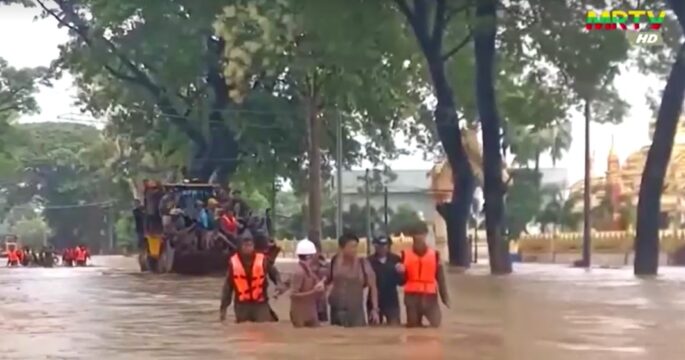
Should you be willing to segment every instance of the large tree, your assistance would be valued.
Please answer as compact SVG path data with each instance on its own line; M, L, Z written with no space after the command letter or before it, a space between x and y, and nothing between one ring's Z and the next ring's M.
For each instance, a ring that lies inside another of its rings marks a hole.
M294 0L275 2L266 0L241 2L225 7L215 26L218 35L231 41L233 47L225 50L227 82L239 89L249 89L248 83L258 76L262 82L276 83L274 94L285 99L291 99L300 109L306 135L305 139L307 175L309 239L317 243L321 237L322 149L326 149L323 129L332 128L341 120L344 133L367 137L374 142L376 146L366 146L364 156L373 162L378 159L378 148L389 154L396 153L392 133L398 126L393 124L410 108L421 100L411 86L411 68L404 63L408 56L392 46L398 30L391 27L381 30L374 15L381 11L383 3L361 2L358 7L343 1L330 1ZM234 101L241 101L246 92L234 92ZM346 160L331 156L336 162ZM341 28L347 28L344 34L339 33ZM263 73L266 67L270 73ZM335 13L335 17L326 16Z
M471 207L471 202L476 185L473 172L465 152L460 125L460 108L457 103L454 89L447 71L449 61L472 37L465 23L454 21L471 5L464 6L464 2L452 2L445 0L415 0L411 3L407 0L394 0L395 7L403 16L408 27L414 36L424 60L432 89L436 102L434 113L435 128L443 150L454 174L452 197L451 202L445 204L438 209L446 221L448 236L449 260L451 264L464 267L470 266L469 248L466 238L467 223ZM457 45L453 47L446 45L446 39L454 41ZM461 37L463 41L455 40Z
M229 95L230 90L223 78L220 55L227 44L213 34L212 23L224 3L216 1L198 3L193 1L131 2L108 2L93 0L59 0L52 2L36 0L45 15L55 19L61 27L67 27L72 39L61 47L61 54L54 66L56 71L68 71L75 77L83 109L98 117L108 116L112 122L133 131L136 136L151 129L160 132L178 134L185 140L181 149L189 147L190 158L187 162L187 176L207 181L214 174L224 181L238 166L239 149L235 130L229 122L231 105Z
M12 66L4 59L0 57L0 150L6 154L0 155L0 161L6 161L11 160L7 157L10 145L16 144L16 140L13 135L13 129L11 126L11 122L24 114L32 114L40 110L34 96L38 92L38 87L41 83L47 86L48 82L43 81L47 70L43 68L16 68Z
M636 275L655 275L658 270L659 248L659 228L660 206L666 172L670 159L673 147L675 134L682 111L683 102L685 95L685 45L682 44L681 35L685 27L685 3L681 1L668 1L670 6L677 19L680 31L676 38L679 44L676 50L667 53L675 58L662 95L651 147L648 152L640 184L635 245L634 271Z
M99 130L89 126L59 123L38 123L17 125L16 131L31 135L24 138L21 145L14 148L12 152L20 166L15 167L12 175L4 178L0 191L7 196L7 208L30 208L36 211L41 211L52 231L51 243L59 248L74 245L79 242L89 243L96 249L105 242L109 225L115 225L112 215L117 206L121 206L118 188L103 163L110 156ZM124 202L126 208L129 204Z
M484 199L485 221L490 262L492 272L498 274L506 274L512 271L508 248L508 242L504 237L505 220L504 215L504 195L506 191L502 176L502 168L503 158L501 140L501 120L497 110L494 81L495 67L495 41L497 30L497 0L480 0L476 6L476 29L474 37L474 41L476 68L476 94L478 114L482 128L483 149Z

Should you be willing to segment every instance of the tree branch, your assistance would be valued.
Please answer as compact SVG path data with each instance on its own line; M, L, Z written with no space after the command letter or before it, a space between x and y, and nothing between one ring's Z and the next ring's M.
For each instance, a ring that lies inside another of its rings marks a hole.
M20 109L21 108L17 105L15 104L13 105L9 105L4 107L0 107L0 113L6 112L9 111L19 111Z
M416 29L429 43L431 40L428 28L428 20L429 16L427 7L426 0L414 0L414 17Z
M465 46L470 42L473 36L473 32L471 29L469 32L462 41L449 51L443 55L442 56L442 60L445 61L447 60L462 49Z
M446 23L449 23L453 18L453 17L462 12L468 9L472 6L474 5L473 0L465 0L465 3L462 5L452 9L448 9L447 12L446 19Z
M133 75L128 75L116 70L110 66L105 67L112 75L123 80L129 81L142 87L152 94L156 101L159 108L166 116L168 120L186 134L199 148L203 149L207 146L203 134L191 125L189 121L176 110L168 96L165 89L155 83L151 78L126 56L121 52L113 42L103 37L99 38L106 47L109 53L115 56L126 68ZM40 7L49 15L57 20L59 24L67 27L71 30L91 48L95 48L96 44L89 34L89 27L81 17L76 12L74 8L74 4L67 0L52 0L56 3L63 14L63 17L45 5L45 0L36 0Z
M131 82L137 83L138 79L134 77L125 74L125 73L115 70L114 68L107 64L105 64L104 67L111 75L118 79Z
M410 23L413 21L414 15L407 3L406 0L394 0L395 3L402 14L408 19Z
M435 48L437 48L441 53L442 41L443 37L445 28L447 23L447 7L446 0L436 0L436 8L434 16L433 26L431 38L431 42Z

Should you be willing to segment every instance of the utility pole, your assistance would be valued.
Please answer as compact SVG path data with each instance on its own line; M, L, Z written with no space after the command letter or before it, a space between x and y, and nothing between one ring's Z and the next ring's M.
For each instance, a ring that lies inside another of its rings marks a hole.
M589 99L585 99L584 109L585 123L585 155L584 184L584 201L583 216L584 220L583 231L582 266L588 268L591 266L591 220L590 216L591 208L591 167L590 138L591 111Z
M370 255L371 241L371 222L370 199L370 191L369 187L370 177L369 179L370 170L367 168L365 172L365 189L366 211L366 228L367 238L366 245L367 245L366 249L367 255Z
M389 232L388 223L389 223L388 218L388 190L387 184L385 187L384 185L384 228L385 236L390 236Z
M316 92L311 92L307 104L307 115L309 142L309 148L308 153L309 157L308 172L309 177L308 192L308 204L309 208L308 225L308 239L316 244L317 249L321 249L321 151L320 147L321 143L321 120L319 116L317 105L319 100Z
M106 204L107 210L107 228L109 247L109 251L112 252L114 251L116 245L115 241L114 226L114 207L112 203Z
M336 237L339 238L342 236L343 228L343 214L342 177L343 166L342 164L343 152L342 121L342 117L339 111L337 115L336 140L336 195L337 199L336 218Z

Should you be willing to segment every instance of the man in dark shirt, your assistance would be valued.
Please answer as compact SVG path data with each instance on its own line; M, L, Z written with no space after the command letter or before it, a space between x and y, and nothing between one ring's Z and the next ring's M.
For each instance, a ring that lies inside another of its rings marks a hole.
M384 236L378 236L373 241L375 250L373 254L369 256L369 261L373 270L376 275L378 291L379 318L380 322L390 325L400 325L400 317L399 300L397 287L402 285L403 277L399 275L395 268L397 264L401 263L401 258L390 251L392 243L388 237ZM370 304L366 306L370 308Z

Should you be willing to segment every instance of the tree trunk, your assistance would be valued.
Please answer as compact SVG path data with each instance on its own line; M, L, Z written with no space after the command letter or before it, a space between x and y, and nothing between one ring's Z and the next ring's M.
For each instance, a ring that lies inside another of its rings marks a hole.
M189 164L189 177L197 179L203 182L209 182L214 174L217 183L225 183L238 166L239 148L235 134L225 122L226 112L229 108L229 88L222 73L222 62L221 58L225 45L225 40L211 36L207 36L206 41L207 60L206 65L206 82L212 90L212 106L208 118L208 128L204 147L196 146Z
M406 18L413 31L419 46L427 62L433 88L433 92L437 100L437 104L434 114L436 123L437 133L453 173L453 188L451 203L442 204L437 207L438 211L445 220L447 224L448 247L450 264L466 268L470 266L471 260L469 254L470 249L467 237L467 227L475 185L474 175L468 160L463 144L454 93L445 73L445 61L448 57L443 54L443 39L446 32L446 25L449 18L446 0L435 1L435 10L432 17L427 1L414 1L413 11L405 0L395 0L396 7ZM457 52L458 48L448 53Z
M476 16L478 20L491 25L477 31L474 37L476 68L476 95L478 112L482 128L483 150L483 161L485 212L485 220L491 272L495 274L511 274L512 268L508 250L508 243L504 236L504 200L505 188L502 178L502 163L501 126L495 98L494 79L494 67L496 24L496 4L494 0L488 1L481 0L476 7Z
M591 263L591 190L591 162L590 137L591 115L591 99L584 99L584 106L585 130L584 156L585 156L584 183L583 234L582 260L580 265L587 267L589 267Z
M660 202L664 183L664 178L670 159L677 127L682 110L683 101L685 96L685 45L679 49L678 54L667 81L658 114L651 147L649 149L641 180L637 213L637 224L635 244L635 250L634 271L636 275L656 275L658 270Z
M313 242L320 250L321 226L321 153L320 149L321 131L321 123L318 114L317 102L315 93L311 96L307 104L307 120L309 136L308 157L309 157L308 172L309 177L308 192L308 209L309 213L308 220L308 239Z
M443 62L439 60L433 61L429 65L435 93L438 101L435 113L437 132L447 158L453 172L453 185L451 202L440 207L438 211L445 220L447 225L447 240L450 264L456 266L467 268L471 266L470 248L467 236L467 228L475 186L474 175L464 149L461 131L459 127L455 103L452 89L447 80Z

